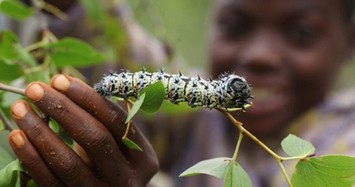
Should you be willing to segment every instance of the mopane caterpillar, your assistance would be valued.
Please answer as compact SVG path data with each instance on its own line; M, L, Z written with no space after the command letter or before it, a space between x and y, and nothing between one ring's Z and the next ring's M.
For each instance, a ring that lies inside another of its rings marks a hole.
M166 73L162 70L158 72L151 73L144 70L139 71L134 73L124 70L120 73L111 73L103 77L100 82L94 85L94 89L100 94L104 96L117 96L126 99L131 97L136 98L138 97L140 91L147 86L161 80L165 88L165 98L176 104L180 102L187 102L189 106L194 107L201 106L212 109L214 108L231 111L241 109L244 111L252 103L248 100L253 97L250 94L250 87L244 77L233 74L222 74L217 80L205 80L199 77L188 77L181 74L170 74Z

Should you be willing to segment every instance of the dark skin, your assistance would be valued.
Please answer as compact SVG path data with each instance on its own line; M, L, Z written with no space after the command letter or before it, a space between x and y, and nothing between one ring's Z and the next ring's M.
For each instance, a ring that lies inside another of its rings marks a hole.
M302 113L321 102L332 85L340 67L345 60L350 57L353 49L353 37L352 25L346 22L343 14L344 8L338 0L282 0L270 0L266 1L252 0L216 0L211 47L212 71L215 76L226 71L236 73L246 77L252 88L252 94L256 97L253 101L254 105L245 113L238 113L236 117L245 124L248 129L260 137L282 132L281 129Z
M46 122L34 112L26 101L21 100L14 103L11 108L11 113L20 130L12 131L9 136L10 142L15 153L36 183L40 186L145 186L158 169L158 162L154 151L149 143L137 128L133 127L130 132L128 137L139 145L145 151L130 150L120 143L126 127L124 123L127 114L117 105L99 95L89 86L78 79L67 76L59 75L52 79L51 86L38 82L31 83L26 89L26 95L41 111L57 121L82 149L78 149L78 154L71 149L50 130Z
M211 50L212 69L215 76L227 71L236 73L245 76L253 88L254 104L246 113L238 113L237 119L243 122L247 128L259 136L266 136L279 131L288 123L305 111L322 101L330 87L343 61L351 55L353 47L352 40L352 27L345 23L341 12L341 8L337 0L283 0L269 0L265 1L255 0L216 0ZM157 160L154 152L138 130L130 134L130 138L143 148L145 152L139 152L128 150L119 143L124 131L124 123L125 115L119 107L111 103L94 92L91 88L75 78L68 77L70 81L70 87L61 91L41 83L40 85L44 90L44 97L32 99L37 107L57 121L83 148L87 154L76 154L70 149L50 131L44 122L34 114L26 102L22 101L16 102L11 109L14 119L21 129L11 132L9 141L18 157L34 179L41 187L55 184L76 186L89 184L93 185L122 186L144 186L157 170ZM39 90L30 87L26 89L26 94L29 98Z

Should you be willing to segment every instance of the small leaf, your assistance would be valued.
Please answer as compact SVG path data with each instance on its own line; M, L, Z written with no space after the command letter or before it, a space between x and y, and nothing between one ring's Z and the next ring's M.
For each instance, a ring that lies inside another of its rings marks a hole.
M326 186L349 187L355 185L355 157L346 156L342 155L326 155L319 158L314 157L307 159L299 161L296 166L296 170L293 174L291 180L292 184L296 187L303 187Z
M18 58L16 50L13 49L13 46L18 40L16 36L13 32L6 30L4 31L2 31L0 37L0 59L4 61L6 60L10 61Z
M0 80L5 81L10 81L18 78L22 75L22 71L20 66L17 64L9 64L5 62L0 60Z
M84 7L86 13L90 19L96 22L101 22L105 20L104 18L105 18L106 13L100 2L101 1L93 0L80 0L80 4Z
M15 0L1 0L0 3L0 11L4 13L6 15L13 18L18 19L23 19L27 18L32 15L32 10L27 6L23 4L19 1Z
M143 89L140 93L140 95L144 93L146 95L142 105L141 108L144 111L150 113L156 112L160 107L165 97L165 89L163 83L160 81L150 85Z
M10 163L0 170L0 186L15 186L16 184L19 180L19 172L24 171L25 171L20 164L19 160L15 160L11 162Z
M224 182L223 187L251 187L251 182L250 178L246 172L244 170L238 163L234 162L233 163L231 162L229 166L226 174L224 178Z
M292 134L291 134L284 138L282 142L281 141L282 149L290 156L303 156L305 157L314 153L315 149L313 145L309 142L298 137Z
M178 176L180 177L193 176L201 174L205 174L213 176L219 178L223 178L225 175L227 171L229 164L230 166L231 159L226 157L217 157L219 158L215 158L207 160L201 161L184 171L183 173Z
M0 62L3 63L11 64L15 64L15 62L19 60L25 64L30 65L28 66L33 67L37 65L36 61L33 58L28 52L28 51L21 46L18 42L18 40L13 32L9 31L3 31L0 36Z
M143 94L138 97L138 98L134 103L132 107L130 112L128 113L125 123L127 124L133 117L138 111L141 107L142 103L143 104L145 97L145 93L143 93Z
M51 57L58 68L69 65L70 66L79 67L83 67L100 63L103 59L104 59L102 55L94 50L90 45L80 40L72 38L64 38L64 39L57 41L58 42L48 44L48 46L50 50Z
M127 138L122 139L122 141L128 148L140 151L143 151L143 149L138 145L134 142L126 137Z
M9 163L14 160L12 156L2 147L0 147L0 168L3 168L4 167Z

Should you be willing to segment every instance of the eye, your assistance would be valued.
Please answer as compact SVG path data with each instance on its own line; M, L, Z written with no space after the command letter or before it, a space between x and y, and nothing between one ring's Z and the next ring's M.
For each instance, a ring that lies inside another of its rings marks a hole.
M313 27L308 25L300 25L298 26L292 27L288 30L287 35L289 41L296 45L303 46L308 46L312 44L316 41L319 36L319 33L316 28Z
M223 17L222 17L218 20L217 25L219 31L222 36L222 37L230 39L235 39L244 35L247 34L250 28L250 26L248 22L238 16L225 16Z

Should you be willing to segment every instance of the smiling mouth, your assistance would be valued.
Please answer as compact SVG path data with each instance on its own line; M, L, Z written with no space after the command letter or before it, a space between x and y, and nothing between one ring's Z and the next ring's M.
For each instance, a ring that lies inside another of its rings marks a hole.
M258 116L269 115L279 112L283 110L287 109L287 103L289 103L289 100L285 93L279 90L272 88L262 88L254 87L252 90L252 94L254 98L253 101L253 106L248 110L249 114Z

